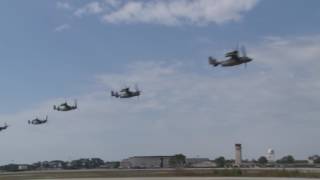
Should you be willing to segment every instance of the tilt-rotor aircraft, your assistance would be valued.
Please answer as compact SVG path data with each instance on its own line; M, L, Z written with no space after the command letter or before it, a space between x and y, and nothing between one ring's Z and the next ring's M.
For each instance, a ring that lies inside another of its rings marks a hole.
M0 131L6 130L8 127L8 126L5 122L4 126L0 126Z
M36 125L40 125L46 123L47 123L48 119L48 116L46 116L46 118L42 120L37 118L32 120L28 120L28 124Z
M252 61L252 58L248 57L246 53L245 47L243 46L242 45L241 50L242 56L239 55L239 51L237 50L232 51L225 54L225 57L229 57L230 58L225 60L219 61L217 59L213 58L210 55L209 60L209 64L215 66L216 66L220 65L224 67L240 65L241 64L245 64L246 67L246 64Z
M74 105L68 105L68 104L67 102L63 103L62 104L58 106L54 105L53 108L54 110L59 111L69 111L77 109L77 100L75 100L74 103Z
M111 96L118 98L131 98L136 96L140 96L141 92L137 86L135 86L135 91L130 90L130 88L128 87L121 89L119 92L111 91Z

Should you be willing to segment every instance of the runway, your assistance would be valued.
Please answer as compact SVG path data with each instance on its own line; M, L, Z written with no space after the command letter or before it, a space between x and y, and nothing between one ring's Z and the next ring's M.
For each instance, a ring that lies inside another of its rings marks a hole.
M293 180L291 179L298 180L310 180L307 178L257 178L239 177L172 177L162 178L158 178L154 177L156 178L91 178L67 179L60 179L63 180Z

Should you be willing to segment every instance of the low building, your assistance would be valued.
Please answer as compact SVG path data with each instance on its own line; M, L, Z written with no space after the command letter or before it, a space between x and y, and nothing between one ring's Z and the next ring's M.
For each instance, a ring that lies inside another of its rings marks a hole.
M305 167L309 167L310 168L314 166L308 162L310 161L306 160L295 160L294 164L293 162L293 167L300 168Z
M207 158L187 158L186 161L186 167L195 168L209 168L216 167L216 163Z
M31 165L25 164L19 164L18 167L18 171L24 171L29 170L30 166Z
M100 166L100 168L104 168L109 169L119 168L120 164L120 162L116 161L112 161L114 162L105 162L104 165Z
M139 169L156 168L169 168L170 166L170 159L174 156L135 156L127 159L122 160L120 163L120 168L135 168Z
M308 159L309 164L316 164L319 160L320 162L320 156L318 155L312 155L314 156L310 156Z

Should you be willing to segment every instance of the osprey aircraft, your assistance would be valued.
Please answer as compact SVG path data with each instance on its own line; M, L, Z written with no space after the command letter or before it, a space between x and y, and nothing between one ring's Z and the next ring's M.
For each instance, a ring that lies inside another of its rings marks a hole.
M8 128L8 126L5 122L4 126L0 126L0 131L2 131Z
M230 66L234 66L242 64L245 64L245 67L247 63L252 61L252 59L247 56L246 51L244 46L242 46L241 49L242 56L239 56L239 51L237 50L232 51L225 54L225 57L229 57L230 58L225 60L219 61L215 59L210 56L209 59L209 64L215 66L216 66L220 65L224 67Z
M67 102L63 103L62 104L58 106L54 105L53 108L54 110L61 111L69 111L77 109L77 101L75 100L73 107L72 105L68 105Z
M124 88L119 91L120 92L111 91L111 96L118 98L129 98L137 96L140 96L141 92L138 88L139 87L135 86L135 91L131 91L129 87Z
M48 116L45 117L47 118L42 120L37 118L33 120L28 120L28 124L37 125L38 125L42 124L47 123L48 119Z

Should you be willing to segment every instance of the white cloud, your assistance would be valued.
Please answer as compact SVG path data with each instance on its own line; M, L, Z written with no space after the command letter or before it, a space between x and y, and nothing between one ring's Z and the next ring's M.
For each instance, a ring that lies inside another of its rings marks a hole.
M70 10L72 9L72 6L67 2L60 2L60 1L56 3L57 8L61 9Z
M82 7L76 10L74 13L76 16L81 17L82 15L91 14L98 14L102 12L103 10L103 8L102 8L100 3L98 2L91 2Z
M120 0L105 0L105 5L108 6L113 7L117 7L121 5L122 3L122 1Z
M2 142L2 148L3 162L9 162L13 158L23 162L48 159L66 159L84 157L98 156L108 160L115 160L134 155L149 155L170 154L182 152L188 155L199 155L212 158L222 154L229 158L233 158L233 144L237 142L244 143L244 158L250 158L257 157L264 154L269 147L275 148L278 157L287 154L292 154L300 158L305 158L309 155L316 153L320 146L311 139L320 139L317 127L320 127L319 116L320 98L319 94L320 86L320 61L318 61L320 45L318 36L297 38L270 38L259 44L248 44L249 55L254 57L254 61L249 64L247 69L240 67L223 68L219 67L215 68L207 66L207 69L187 70L189 65L181 62L172 63L166 62L140 62L132 64L121 73L105 73L97 76L97 84L103 88L78 97L79 103L79 109L73 112L65 113L52 112L49 108L65 99L56 99L43 103L37 108L10 115L1 115L1 119L6 119L11 126L7 131L2 132L1 138L11 140ZM110 97L109 92L112 88L117 89L127 85L133 85L138 83L143 92L141 98L125 99L115 99ZM26 121L36 115L44 116L49 113L49 124L42 126L27 126Z
M59 26L58 26L53 30L56 32L61 32L66 30L72 27L68 24L63 24Z
M151 1L130 1L117 6L112 10L108 11L103 18L104 22L109 23L145 23L169 25L191 24L202 25L213 23L218 23L218 24L230 21L236 21L240 19L243 13L252 9L258 1L256 0L182 0L161 1L153 0Z

